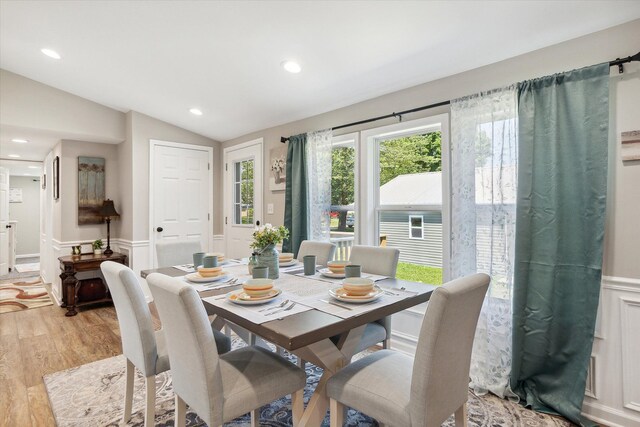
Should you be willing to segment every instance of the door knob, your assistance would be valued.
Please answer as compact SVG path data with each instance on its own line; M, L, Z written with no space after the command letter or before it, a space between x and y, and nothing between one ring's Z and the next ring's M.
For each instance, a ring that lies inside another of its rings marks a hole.
M162 232L163 230L163 228L161 227L157 227L156 230L158 232Z
M7 230L8 229L13 227L10 225L6 225Z

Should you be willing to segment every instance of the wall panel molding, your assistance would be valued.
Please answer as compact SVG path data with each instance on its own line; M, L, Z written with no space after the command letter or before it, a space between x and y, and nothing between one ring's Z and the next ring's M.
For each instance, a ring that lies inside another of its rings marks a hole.
M640 299L625 297L619 297L620 309L621 336L622 354L623 404L625 408L640 412L640 365L638 356L640 353L640 335L638 332L638 325L640 325Z

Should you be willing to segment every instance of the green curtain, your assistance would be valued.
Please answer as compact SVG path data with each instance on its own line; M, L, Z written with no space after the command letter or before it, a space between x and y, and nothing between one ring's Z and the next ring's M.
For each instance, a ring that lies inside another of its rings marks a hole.
M525 82L518 85L519 148L517 222L516 229L513 316L513 363L511 377L511 387L527 405L542 412L559 413L574 422L584 425L593 424L580 416L584 394L588 363L591 352L600 291L607 180L608 128L609 116L609 64L602 64L578 70Z
M283 242L283 251L297 254L300 245L302 241L307 239L308 233L308 216L307 187L308 177L306 156L307 134L301 134L289 137L286 168L285 212L284 217L284 225L290 232L289 238Z

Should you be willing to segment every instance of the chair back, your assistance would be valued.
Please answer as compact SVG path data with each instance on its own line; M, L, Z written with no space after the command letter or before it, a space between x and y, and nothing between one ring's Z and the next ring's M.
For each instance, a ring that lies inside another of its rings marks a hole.
M119 324L123 350L123 354L146 376L155 375L158 356L156 339L151 314L143 292L134 272L125 265L111 261L107 261L99 265L106 280L116 311Z
M351 250L351 253L349 261L354 264L360 265L363 272L395 278L400 251L396 248L368 246L354 245Z
M439 425L466 402L468 397L469 376L471 353L478 318L491 278L485 274L474 274L447 283L434 291L429 303L421 328L415 356L412 376L410 409L412 425Z
M193 253L201 252L201 245L200 240L190 239L186 240L163 240L157 243L156 246L157 264L158 268L175 266L176 265L189 264L193 262Z
M302 262L305 255L316 255L316 263L326 268L328 261L332 261L336 249L336 245L330 242L326 242L306 240L301 242L297 256L297 260Z
M209 425L222 425L223 390L217 349L213 333L203 303L194 288L178 279L153 272L147 279L163 325L171 367L172 380L174 391ZM217 419L211 419L215 415Z

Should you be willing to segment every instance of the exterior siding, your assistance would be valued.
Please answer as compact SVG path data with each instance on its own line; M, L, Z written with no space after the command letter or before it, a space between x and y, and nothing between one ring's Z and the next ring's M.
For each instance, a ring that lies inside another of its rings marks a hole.
M388 211L380 213L380 236L386 236L386 246L400 249L400 262L404 262L435 267L442 268L442 224L441 213L436 211L417 213L413 212L409 213L407 212ZM409 216L423 216L423 239L413 239L409 238Z

